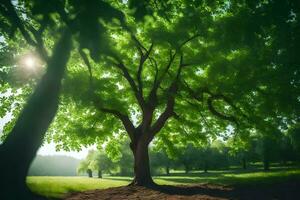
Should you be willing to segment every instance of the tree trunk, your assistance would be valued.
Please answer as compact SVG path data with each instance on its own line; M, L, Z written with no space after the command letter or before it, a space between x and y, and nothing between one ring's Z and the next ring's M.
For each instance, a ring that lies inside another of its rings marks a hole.
M270 171L270 164L268 159L266 157L263 162L264 166L264 170L268 171L269 169Z
M66 32L56 46L53 52L53 56L47 61L47 70L19 116L13 129L0 147L0 158L1 162L0 169L1 177L0 182L1 188L0 192L3 199L38 199L37 195L34 197L28 189L26 185L26 178L29 167L43 141L44 136L57 111L58 106L59 92L61 87L61 83L70 52L71 45L70 34Z
M155 184L152 179L150 171L149 157L148 150L148 143L142 139L140 139L136 142L130 144L130 146L134 156L134 178L131 184L129 185L147 186L151 186L155 185Z
M92 170L91 169L87 169L87 173L89 178L92 178L93 176Z
M98 170L98 178L102 178L102 170Z
M185 173L188 174L189 172L189 168L188 164L184 164L185 169Z
M170 168L167 164L166 169L166 175L169 175L170 173Z
M204 171L206 174L208 170L208 166L206 160L204 163Z
M244 157L243 160L242 158L243 169L247 169L246 160Z

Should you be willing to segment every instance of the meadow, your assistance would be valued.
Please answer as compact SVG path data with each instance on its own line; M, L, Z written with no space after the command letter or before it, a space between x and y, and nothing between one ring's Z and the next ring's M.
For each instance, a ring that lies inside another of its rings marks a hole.
M211 171L207 173L199 172L195 171L188 174L185 174L179 171L174 172L168 176L154 176L154 180L157 184L164 185L185 185L208 184L248 188L261 187L272 187L272 185L291 182L295 181L300 184L300 168L276 168L266 172L262 170L237 170L215 171ZM97 189L102 189L121 186L124 186L130 183L131 177L111 176L106 175L102 179L83 177L79 176L75 177L51 176L31 176L27 177L27 183L30 189L36 193L49 197L62 198L70 193L78 192Z

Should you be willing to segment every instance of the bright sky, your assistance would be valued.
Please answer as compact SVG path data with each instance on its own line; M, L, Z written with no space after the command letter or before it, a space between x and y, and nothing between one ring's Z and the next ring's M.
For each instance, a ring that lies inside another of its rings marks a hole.
M93 148L83 148L80 152L72 151L69 152L65 151L58 151L58 153L55 149L55 143L51 142L53 143L43 145L39 150L38 153L40 155L65 155L74 157L79 159L83 159L87 156L89 149Z

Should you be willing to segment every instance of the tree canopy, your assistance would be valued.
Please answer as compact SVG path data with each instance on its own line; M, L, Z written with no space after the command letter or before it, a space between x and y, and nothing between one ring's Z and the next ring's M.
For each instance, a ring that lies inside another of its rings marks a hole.
M111 145L111 152L117 151L118 138L123 137L126 132L131 140L130 146L137 160L141 159L138 152L143 152L141 157L145 158L142 162L147 162L148 153L143 151L154 138L154 145L167 148L170 154L174 153L174 144L186 144L189 140L200 146L212 138L234 136L247 140L251 134L263 134L267 138L274 138L281 132L285 132L299 123L300 103L299 85L300 61L296 53L300 51L300 28L299 17L300 7L298 1L237 1L233 0L215 1L190 1L186 0L166 1L113 1L55 1L44 4L37 1L20 1L20 10L26 10L24 20L33 27L38 26L38 30L43 30L51 25L51 29L47 30L44 35L46 47L40 46L38 34L32 30L30 35L24 35L22 28L18 27L28 43L36 46L41 58L47 59L45 51L52 48L53 42L57 36L54 32L62 26L68 26L74 38L75 47L68 64L67 74L63 81L63 87L59 111L49 131L46 140L57 142L57 147L69 150L78 150L84 146L95 144L101 145L106 142ZM10 55L11 48L20 48L17 40L10 45L6 42L3 48L4 55ZM5 30L8 20L1 22L1 29ZM6 128L8 133L12 126L8 124ZM9 106L2 106L6 111ZM4 86L8 82L3 80Z
M299 50L299 24L297 20L297 4L290 2L249 2L239 3L232 1L218 2L210 4L203 2L198 4L185 2L180 6L177 1L168 6L168 11L163 14L153 8L152 15L137 19L131 15L129 4L121 4L126 18L126 28L111 24L107 25L106 43L98 61L90 52L83 50L83 63L80 54L73 55L64 84L64 96L61 103L61 109L56 121L55 133L49 136L66 148L70 147L76 149L85 144L102 143L106 136L120 133L126 131L130 133L132 128L145 127L148 122L154 132L159 131L158 138L168 145L185 140L200 141L226 133L232 129L242 135L255 130L271 134L277 129L284 130L299 121L299 60L295 53ZM152 111L151 120L146 119L145 112ZM66 116L65 113L74 113Z

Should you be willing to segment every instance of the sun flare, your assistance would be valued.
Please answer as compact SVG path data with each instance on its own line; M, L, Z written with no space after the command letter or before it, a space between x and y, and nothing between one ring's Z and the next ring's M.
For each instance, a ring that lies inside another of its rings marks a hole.
M36 63L34 58L31 56L29 56L24 59L24 63L27 68L34 68Z

